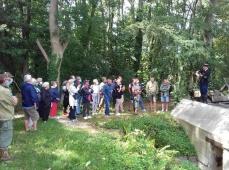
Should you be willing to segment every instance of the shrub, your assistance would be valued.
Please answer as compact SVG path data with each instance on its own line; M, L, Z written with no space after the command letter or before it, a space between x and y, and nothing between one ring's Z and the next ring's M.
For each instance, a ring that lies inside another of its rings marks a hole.
M121 129L124 134L126 134L134 130L135 129L139 129L143 131L150 139L154 139L156 148L160 148L169 145L171 150L172 149L178 151L178 155L189 156L195 155L196 153L194 148L191 144L189 140L182 127L173 120L170 116L166 115L158 115L154 116L148 116L131 118L123 119L114 119L104 124L103 127L110 129Z

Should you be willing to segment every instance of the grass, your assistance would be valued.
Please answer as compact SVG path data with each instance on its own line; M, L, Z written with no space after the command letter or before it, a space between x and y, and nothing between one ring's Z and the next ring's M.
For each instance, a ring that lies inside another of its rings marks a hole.
M59 123L54 120L50 120L46 123L39 123L39 131L26 133L23 129L23 121L19 119L14 122L14 139L10 149L11 155L13 156L13 160L9 162L0 162L0 170L52 170L107 170L161 170L165 169L178 170L196 170L197 168L188 162L183 162L179 163L174 160L174 151L163 150L157 150L154 146L154 142L145 138L144 136L130 133L124 137L120 138L116 138L107 134L101 134L91 135L83 131L69 128Z
M109 129L117 129L121 130L124 134L128 133L134 130L135 129L139 129L145 132L148 138L156 140L155 141L155 145L158 149L159 148L169 145L171 150L172 149L178 151L179 151L178 156L195 156L196 154L195 150L188 137L181 126L173 120L171 116L167 114L162 114L158 115L155 115L139 117L128 117L124 119L113 119L107 122L103 125L102 126Z

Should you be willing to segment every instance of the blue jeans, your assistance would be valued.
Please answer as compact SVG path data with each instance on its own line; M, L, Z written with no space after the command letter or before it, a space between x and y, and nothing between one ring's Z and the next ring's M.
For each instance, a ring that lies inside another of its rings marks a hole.
M110 115L110 102L111 98L107 96L104 96L105 110L105 115Z
M208 84L200 84L200 90L202 102L207 103L207 99L208 95L207 97L208 91Z
M144 104L144 103L141 95L140 96L139 101L139 105L143 111L144 109L145 111Z

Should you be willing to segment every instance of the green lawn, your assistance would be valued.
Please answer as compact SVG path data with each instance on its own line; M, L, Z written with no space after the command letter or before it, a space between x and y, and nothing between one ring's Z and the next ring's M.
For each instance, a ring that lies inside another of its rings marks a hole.
M126 170L161 170L165 169L184 170L184 169L191 170L197 169L196 167L188 162L177 163L174 159L174 151L170 151L162 149L156 149L154 146L154 141L146 139L140 132L136 133L130 133L123 137L117 138L105 133L101 134L91 135L85 132L66 127L54 120L49 120L46 124L42 123L39 123L39 127L37 132L33 132L25 133L23 129L23 121L19 119L15 121L14 140L11 146L10 150L13 160L9 162L0 162L0 169L5 170L11 169L16 170L56 170L61 169L70 170Z

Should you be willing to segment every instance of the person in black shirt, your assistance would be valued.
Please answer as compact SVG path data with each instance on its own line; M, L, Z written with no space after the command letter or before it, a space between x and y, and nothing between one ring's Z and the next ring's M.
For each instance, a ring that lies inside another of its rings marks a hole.
M197 72L196 74L199 79L199 84L201 96L201 99L203 103L207 103L207 102L208 86L210 74L210 71L208 67L208 64L204 64L202 69L198 71Z
M113 91L116 102L115 103L115 109L116 115L120 115L120 111L123 112L123 107L124 97L123 95L125 90L125 86L122 83L122 78L123 77L119 76L116 82L116 84Z
M43 121L46 122L48 120L51 106L51 95L49 89L49 84L50 83L46 82L41 86L43 86L41 90L41 96L40 100L39 105L40 106L38 112L39 110L39 114Z

